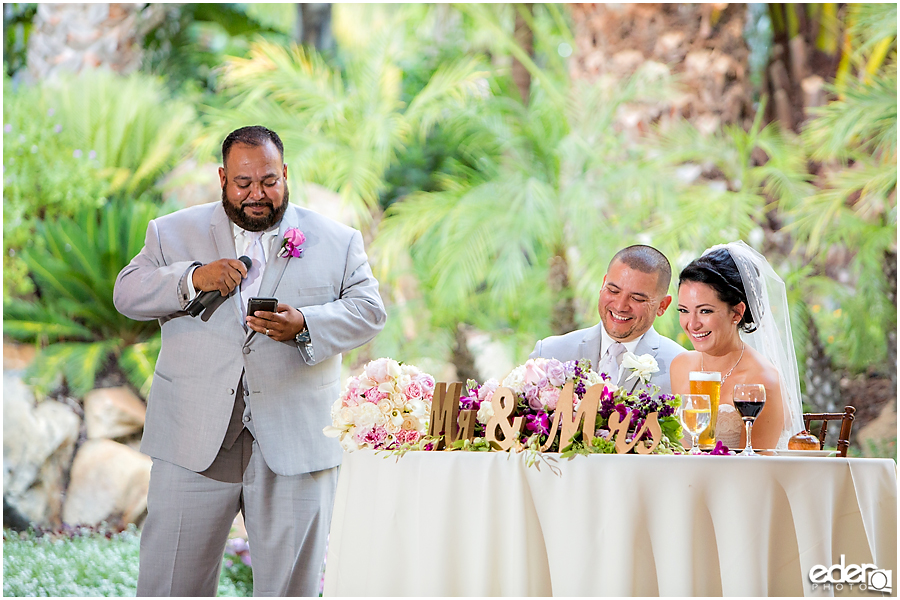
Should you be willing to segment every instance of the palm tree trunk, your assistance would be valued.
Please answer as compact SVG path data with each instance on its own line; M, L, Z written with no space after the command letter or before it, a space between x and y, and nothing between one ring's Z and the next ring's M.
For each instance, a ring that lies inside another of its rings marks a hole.
M529 57L534 57L533 46L533 33L522 13L524 11L531 16L534 12L531 4L516 5L515 28L514 37L519 46L528 53ZM519 91L523 102L526 106L529 104L531 80L531 75L527 68L513 56L511 71L513 80Z
M60 73L76 73L86 68L105 67L122 74L127 74L140 68L142 40L146 20L156 21L164 7L150 5L118 3L102 4L38 4L38 6L28 44L27 62L29 79L38 81L53 77Z
M886 280L889 305L897 307L897 255L896 248L885 251L884 255L883 270ZM894 322L892 327L886 327L887 351L887 364L896 367L897 363L897 339L896 322ZM894 394L896 397L897 383L897 368L890 368L889 371Z
M465 332L465 324L458 323L455 330L455 343L452 352L451 360L456 370L456 380L465 383L468 379L479 380L479 375L474 360L473 356L468 348Z
M332 12L331 3L297 3L298 16L297 23L297 38L299 42L313 47L318 51L331 49L334 45L334 40L331 30L331 20Z
M841 397L838 376L835 372L830 358L825 351L815 322L811 315L807 315L808 347L805 374L806 391L805 398L815 412L834 412L838 405Z
M551 330L554 335L559 335L573 331L576 327L575 322L575 309L572 290L568 275L568 264L561 250L558 255L551 258L548 276L548 285L555 299L551 314Z

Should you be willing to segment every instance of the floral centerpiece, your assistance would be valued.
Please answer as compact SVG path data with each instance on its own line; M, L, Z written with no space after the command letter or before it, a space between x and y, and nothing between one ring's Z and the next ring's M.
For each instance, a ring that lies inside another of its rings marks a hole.
M609 418L615 411L622 419L630 412L631 418L627 439L631 441L650 413L656 412L662 433L662 439L655 453L670 453L681 450L682 428L675 411L680 404L680 398L669 394L659 394L658 387L647 383L651 374L658 370L655 360L648 355L639 357L627 352L622 363L632 372L628 379L637 379L631 392L610 382L607 376L591 370L589 360L567 361L539 358L529 360L515 369L501 382L492 379L480 385L470 380L467 384L466 395L461 400L461 409L477 410L476 437L483 437L485 425L493 414L491 399L495 391L502 386L511 389L517 396L516 415L524 417L524 426L519 441L522 447L538 448L547 442L562 388L570 381L574 384L574 407L576 411L589 386L604 385L596 420L593 444L585 445L578 436L570 447L560 449L556 439L548 450L575 453L615 453L615 445L610 439ZM638 441L649 440L649 432L643 432ZM486 444L475 443L475 447L486 448Z
M348 451L364 448L379 450L396 448L405 444L414 444L427 433L435 382L434 378L413 365L403 364L389 358L380 358L366 364L359 376L350 377L341 394L331 408L332 426L326 427L324 433L330 437L338 437L343 448Z

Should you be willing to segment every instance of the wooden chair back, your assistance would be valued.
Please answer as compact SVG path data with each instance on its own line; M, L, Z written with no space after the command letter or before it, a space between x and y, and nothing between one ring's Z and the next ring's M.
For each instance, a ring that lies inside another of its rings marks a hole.
M815 435L811 427L811 423L822 421L817 435L820 449L823 449L828 423L831 421L841 421L840 431L837 443L837 456L846 457L849 446L851 429L854 419L855 407L851 406L846 406L843 413L803 413L803 419L806 430Z

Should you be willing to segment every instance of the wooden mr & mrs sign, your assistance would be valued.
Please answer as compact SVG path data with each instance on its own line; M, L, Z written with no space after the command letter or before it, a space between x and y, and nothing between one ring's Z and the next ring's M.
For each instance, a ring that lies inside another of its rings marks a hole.
M599 383L587 389L576 411L574 407L574 383L569 381L561 391L547 440L541 447L541 451L547 451L559 433L559 449L569 445L581 425L584 444L589 445L594 437L594 429L601 396L605 386ZM449 384L441 382L436 384L433 397L428 435L434 437L443 436L431 449L438 450L460 440L474 440L477 410L460 410L459 405L463 384L458 382ZM493 415L486 424L485 438L493 448L504 451L509 450L518 438L524 425L524 417L515 415L517 400L516 394L510 388L500 387L495 392L491 400ZM616 453L627 453L633 449L640 454L649 454L657 447L662 435L657 412L650 413L631 441L625 440L632 417L630 410L622 419L617 411L613 411L608 420L611 440L615 436ZM645 442L636 442L649 430L652 441L649 445Z

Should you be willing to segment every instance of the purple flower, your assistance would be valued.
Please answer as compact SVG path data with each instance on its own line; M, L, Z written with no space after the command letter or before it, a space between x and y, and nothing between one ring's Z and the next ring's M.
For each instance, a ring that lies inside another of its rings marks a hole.
M532 433L538 433L542 435L546 435L549 434L549 418L546 412L541 411L533 415L525 415L526 424L525 425L526 430Z
M539 394L539 388L535 385L528 383L524 383L524 395L529 404L532 409L537 410L541 409L543 405L540 401Z
M73 151L73 157L76 158L81 158L82 154L83 154L82 151L83 150L77 149Z
M564 365L559 361L551 358L546 365L546 375L550 384L554 386L563 386L566 381L566 370Z
M54 132L58 134L59 133L62 131L62 125L60 124L56 124L54 127Z
M4 127L4 132L7 133L11 133L12 131L12 125L10 124L5 124Z
M717 440L715 448L708 453L711 455L730 455L730 450L721 440Z
M460 410L476 410L480 407L480 403L476 396L468 396L460 399Z
M53 108L49 108L47 114L48 117L52 117L55 113L55 109Z
M96 151L92 150L89 153L89 159L93 160L97 158L97 154Z

